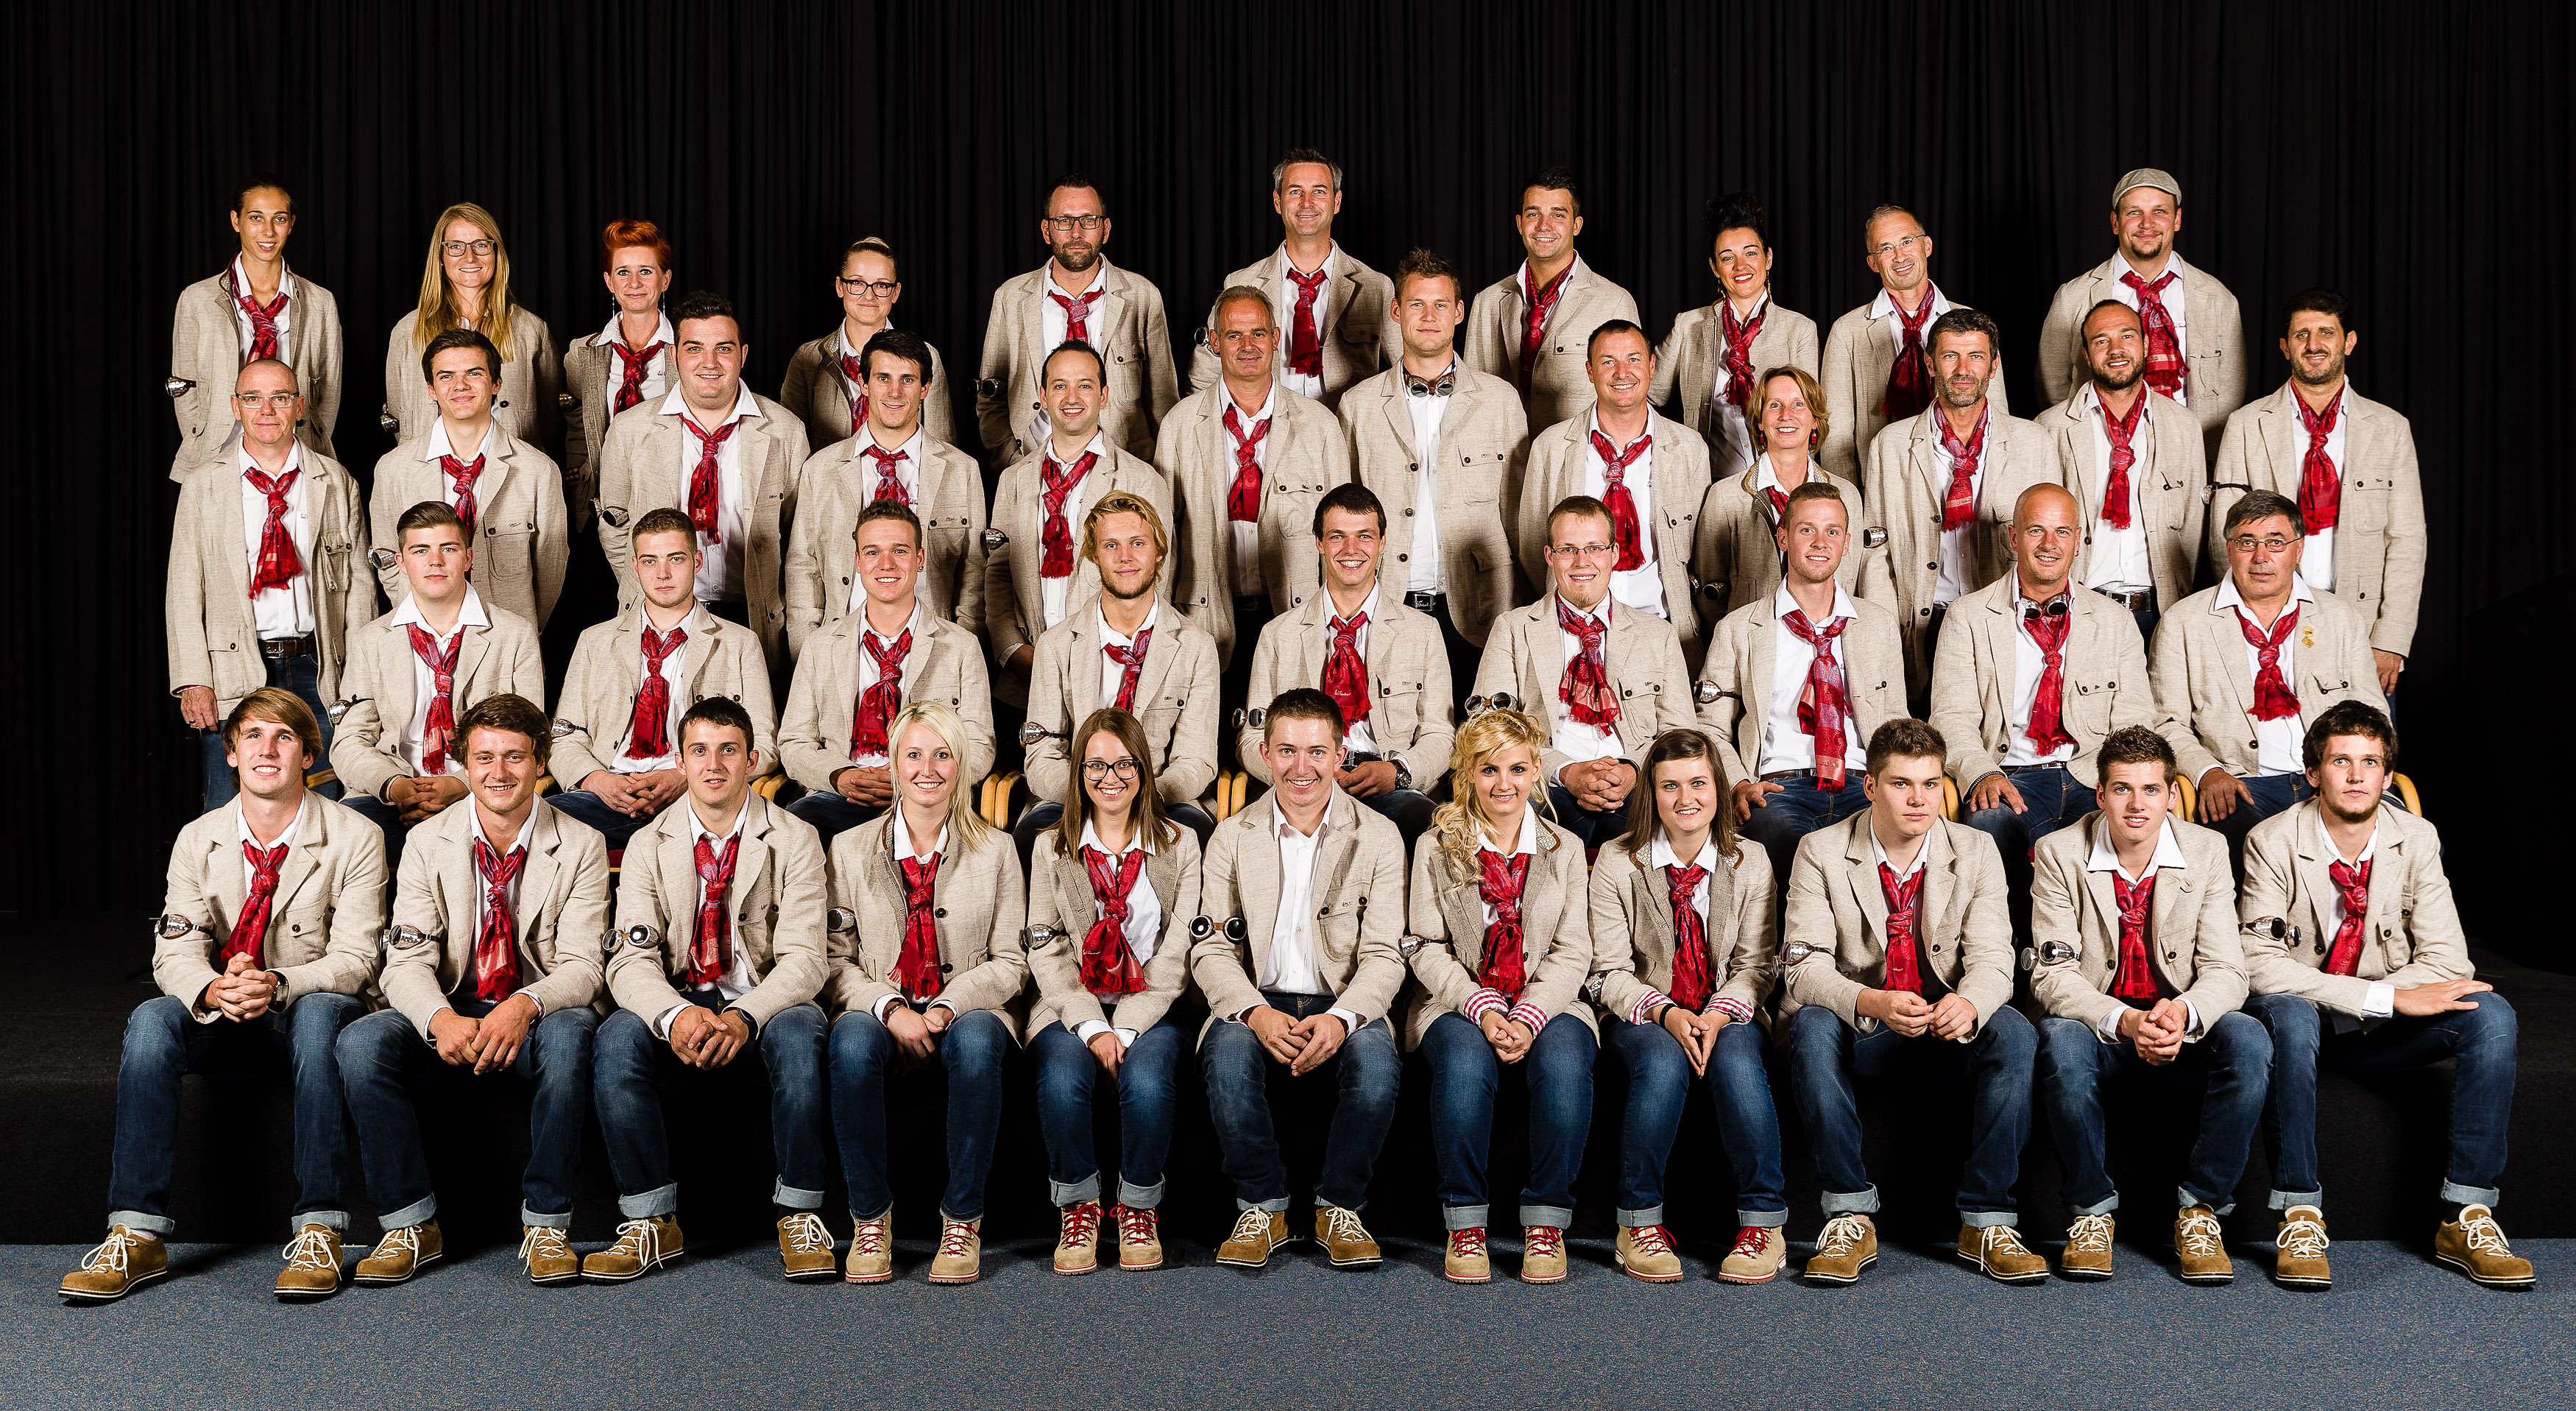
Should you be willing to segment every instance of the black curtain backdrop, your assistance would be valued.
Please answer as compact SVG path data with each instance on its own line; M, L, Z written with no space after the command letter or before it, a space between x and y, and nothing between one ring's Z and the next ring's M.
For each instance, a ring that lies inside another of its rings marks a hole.
M963 426L991 288L1041 259L1033 220L1048 177L1078 167L1098 178L1116 222L1110 258L1156 282L1184 339L1227 272L1273 248L1268 168L1287 145L1318 144L1347 169L1342 242L1383 270L1416 243L1448 253L1481 285L1520 258L1506 213L1530 170L1563 163L1583 178L1585 258L1636 293L1652 333L1713 294L1697 213L1709 194L1749 187L1770 210L1780 300L1825 324L1871 295L1860 222L1882 200L1911 204L1936 240L1935 278L2001 320L2012 404L2036 410L2032 345L2054 286L2109 254L2108 186L2127 167L2163 166L2186 186L2180 249L2240 295L2259 397L2280 383L2273 309L2294 288L2327 282L2356 301L2355 384L2414 417L2433 541L2419 634L2398 707L2409 759L2457 860L2501 825L2487 672L2459 649L2473 614L2569 570L2563 380L2544 371L2576 312L2564 273L2576 144L2555 98L2575 53L2568 10L2375 3L1582 5L1425 0L1399 5L692 5L561 0L544 6L54 5L17 30L8 99L19 197L17 386L30 411L15 460L21 716L39 789L7 808L17 923L149 909L172 833L195 811L197 755L166 690L161 589L174 494L164 478L176 435L161 389L175 294L228 262L230 181L254 168L284 173L298 196L291 265L337 293L349 357L337 442L362 480L388 444L373 425L384 336L413 300L432 218L449 201L479 201L503 223L518 293L565 341L606 320L594 232L610 217L649 216L672 235L681 290L716 288L742 308L757 389L774 393L789 352L837 318L828 278L845 241L875 232L903 255L906 291L896 317L944 349Z

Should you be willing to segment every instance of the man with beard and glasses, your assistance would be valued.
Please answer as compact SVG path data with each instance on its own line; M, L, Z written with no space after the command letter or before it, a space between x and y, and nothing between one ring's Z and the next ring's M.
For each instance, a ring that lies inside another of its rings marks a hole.
M1114 397L1102 410L1101 421L1110 442L1141 457L1150 454L1159 424L1178 400L1177 373L1161 294L1152 282L1110 265L1103 254L1112 226L1104 194L1088 176L1074 172L1054 181L1047 193L1039 231L1051 257L1043 267L1004 283L995 291L975 389L977 418L984 446L1007 463L1023 461L1048 441L1051 422L1042 401L1043 374L1054 350L1071 341L1099 349L1118 374Z
M2246 406L2230 417L2213 466L2212 523L2227 515L2239 495L2268 490L2296 501L2306 542L2298 570L2308 586L2352 603L2366 618L2380 691L2393 697L2415 631L2427 552L2427 533L2417 455L2407 417L2355 393L2346 377L2346 362L2357 344L2348 300L2329 289L2311 288L2286 301L2280 350L2291 366L2291 377L2275 395Z
M1874 440L1883 428L1912 419L1932 401L1932 381L1923 357L1933 321L1967 305L1953 303L1928 275L1934 243L1915 214L1900 205L1882 205L1873 211L1864 224L1864 262L1881 283L1874 300L1839 317L1825 336L1820 379L1828 406L1836 409L1818 454L1829 474L1855 484L1862 480ZM2002 382L1991 387L1997 410L2009 411Z
M1271 256L1227 275L1217 305L1210 309L1206 340L1192 353L1191 386L1204 390L1218 382L1228 351L1216 341L1223 305L1237 286L1258 290L1279 334L1275 348L1279 385L1337 410L1343 391L1395 361L1401 349L1391 314L1393 288L1390 280L1339 246L1332 233L1344 199L1343 169L1316 150L1301 147L1289 150L1274 167L1271 200L1284 228L1283 242Z
M1530 426L1546 427L1583 414L1595 393L1585 369L1589 356L1585 341L1594 329L1611 320L1638 321L1638 309L1630 292L1611 282L1576 254L1575 240L1583 228L1582 203L1573 174L1561 168L1547 168L1534 175L1519 193L1513 220L1526 256L1521 268L1477 294L1461 345L1467 362L1479 370L1515 383Z
M2094 305L2112 299L2138 312L2144 326L2145 378L2155 391L2190 409L2208 449L2216 446L2222 426L2243 402L2248 366L2236 296L2209 274L2185 263L2174 246L2183 221L2178 181L2158 169L2135 169L2115 183L2110 221L2116 244L2115 255L2059 287L2039 335L2039 384L2050 403L2064 402L2090 372L2081 331Z
M2200 555L2205 498L2205 451L2199 428L2177 404L2145 383L2146 333L2134 308L2106 299L2090 310L2083 323L2084 354L2091 376L2074 394L2038 417L2037 425L2054 440L2062 481L2078 500L2084 532L2074 568L2074 580L2131 610L2142 640L2151 640L2161 611L2192 591Z

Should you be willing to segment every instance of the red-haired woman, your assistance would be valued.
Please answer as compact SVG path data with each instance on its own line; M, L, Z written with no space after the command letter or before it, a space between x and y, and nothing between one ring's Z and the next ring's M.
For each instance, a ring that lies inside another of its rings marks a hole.
M661 305L673 279L671 246L654 222L623 218L609 222L600 233L601 276L616 310L600 333L574 341L563 357L564 380L576 403L575 418L567 422L564 461L568 502L576 525L586 524L596 489L595 457L613 417L639 404L657 403L668 392L674 331Z

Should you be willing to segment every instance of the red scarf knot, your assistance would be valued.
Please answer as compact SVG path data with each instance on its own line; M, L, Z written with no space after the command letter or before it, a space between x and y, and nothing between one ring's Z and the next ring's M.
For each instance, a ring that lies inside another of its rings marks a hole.
M1853 708L1849 699L1845 671L1834 644L1853 620L1846 617L1831 618L1821 630L1813 625L1802 610L1793 609L1779 620L1794 636L1814 650L1798 701L1798 728L1814 739L1815 766L1819 789L1838 793L1845 787L1849 738L1853 723Z
M2177 273L2170 268L2150 284L2132 271L2123 271L2120 283L2134 291L2147 347L2145 381L2158 393L2177 400L2186 398L2188 373L2175 325L2161 298L2162 291L2176 280Z
M1065 511L1066 502L1099 458L1099 452L1086 450L1069 468L1062 466L1050 451L1044 455L1041 465L1043 518L1041 575L1048 578L1069 577L1074 571L1073 541Z
M1100 916L1085 935L1081 949L1080 976L1086 990L1096 995L1119 997L1143 991L1146 987L1140 966L1125 935L1130 898L1146 857L1141 846L1124 852L1114 861L1100 849L1084 846L1081 853Z
M733 964L727 897L735 872L741 838L739 828L718 853L709 837L701 835L695 841L693 861L702 889L693 932L687 978L692 987L710 987L731 973Z
M2299 618L2299 610L2294 604L2279 617L2268 635L2258 629L2251 617L2240 607L2237 614L2241 633L2247 644L2256 650L2258 668L2254 680L2255 700L2250 713L2258 722L2295 718L2300 712L2298 698L2289 685L2281 668L2280 654Z
M1565 665L1558 693L1574 723L1610 730L1621 713L1617 698L1606 671L1605 649L1609 601L1605 598L1598 608L1600 618L1579 614L1560 596L1556 601L1560 629L1578 638L1579 650Z
M1892 991L1910 991L1920 995L1925 989L1923 968L1916 931L1916 907L1924 875L1921 869L1900 883L1892 867L1883 862L1878 865L1887 914L1886 933L1886 988Z
M1697 865L1666 867L1668 890L1674 925L1674 946L1670 998L1686 1012L1697 1013L1706 1007L1715 991L1713 958L1709 950L1706 924L1696 905L1697 889L1711 874Z
M1478 974L1479 986L1502 994L1507 1000L1517 1001L1527 981L1522 905L1531 854L1516 852L1506 856L1485 848L1478 851L1480 899L1492 910L1493 918L1484 931Z
M905 926L894 980L907 999L916 1003L937 997L942 987L934 898L941 854L935 853L925 860L898 859L906 894Z
M913 643L909 626L890 645L884 643L872 629L862 633L861 645L878 670L876 681L861 691L855 707L850 747L851 759L889 757L890 747L887 732L890 721L902 708L902 670Z
M485 890L482 919L476 938L474 960L477 997L496 1004L519 991L520 983L516 922L508 891L526 860L524 843L501 855L479 836L472 841L472 857Z
M2044 607L2029 607L2023 614L2023 628L2042 653L2043 665L2024 733L2043 757L2076 742L2063 725L2064 649L2074 618L2067 598L2062 594Z
M2337 860L2328 865L2329 877L2339 894L2343 912L2323 968L2325 973L2342 976L2356 976L2370 902L2370 878L2376 860L2366 860L2355 866Z
M1342 711L1346 730L1366 720L1371 707L1365 663L1358 643L1358 634L1369 624L1368 614L1363 611L1348 619L1335 616L1329 619L1328 628L1332 636L1322 674L1321 688Z
M720 450L742 424L738 417L711 434L700 428L692 417L684 414L680 422L699 443L700 455L689 484L687 509L703 541L720 543Z
M445 774L448 761L447 748L454 726L454 681L465 628L460 623L441 652L434 636L418 623L405 625L415 657L431 672L432 694L424 724L422 769L426 778Z
M1964 443L1952 432L1947 416L1935 416L1934 421L1941 447L1952 459L1952 473L1943 508L1942 528L1945 532L1967 527L1974 520L1976 503L1975 476L1979 467L1990 418L1982 412L1977 426Z
M1236 469L1227 495L1227 516L1230 522L1249 523L1258 521L1263 473L1258 451L1272 427L1272 418L1266 417L1255 423L1248 437L1243 431L1236 407L1230 403L1224 409L1222 421L1233 442Z
M1604 501L1610 511L1618 552L1613 571L1624 572L1636 570L1644 565L1641 546L1642 527L1634 496L1625 483L1625 472L1652 448L1652 432L1642 435L1623 450L1616 448L1597 425L1589 432L1592 449L1602 463L1605 486Z
M1320 269L1311 274L1300 273L1291 266L1286 273L1297 288L1288 361L1289 372L1298 376L1320 378L1322 374L1321 342L1317 327L1316 312L1317 299L1326 278L1326 270Z
M248 483L266 497L267 510L248 594L254 599L264 591L289 587L304 569L288 525L289 491L303 472L298 467L272 479L255 468L243 472Z
M636 406L643 400L645 379L652 363L667 346L664 342L656 341L639 352L628 349L621 340L607 345L618 357L622 365L621 383L613 399L612 416Z
M242 842L243 858L254 870L245 904L236 919L217 961L226 963L236 954L248 956L255 968L265 969L264 938L273 914L274 896L288 845L282 842L264 853L249 839Z
M2156 877L2152 872L2133 887L2115 871L2112 878L2115 901L2119 912L2118 962L2111 994L2118 1000L2151 1005L2160 995L2150 956L2151 909Z

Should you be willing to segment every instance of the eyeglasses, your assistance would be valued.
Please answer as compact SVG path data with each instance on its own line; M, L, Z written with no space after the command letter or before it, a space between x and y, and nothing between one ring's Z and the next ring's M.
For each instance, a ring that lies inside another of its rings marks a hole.
M256 410L263 405L282 411L290 409L301 394L289 392L280 392L269 394L247 393L237 394L235 399L245 410Z
M440 246L443 254L451 258L461 258L469 252L477 256L490 256L496 249L496 243L487 237L470 242L446 241Z
M1069 234L1077 230L1087 234L1096 232L1106 219L1097 215L1044 217L1041 222L1059 234Z
M1562 557L1574 559L1594 559L1617 554L1617 546L1596 543L1585 545L1552 545L1551 552Z
M870 281L849 277L836 277L836 285L846 295L862 295L882 299L892 297L900 285L894 281Z
M1883 259L1893 253L1899 252L1913 254L1924 237L1918 234L1904 237L1896 241L1879 245L1870 253Z
M1087 782L1097 782L1104 778L1108 772L1114 770L1120 780L1133 783L1139 776L1139 762L1132 757L1123 757L1114 761L1105 761L1097 759L1086 760L1083 765L1083 773Z
M2284 552L2293 541L2286 537L2278 535L2258 539L2250 535L2241 535L2229 541L2232 548L2238 552L2251 554L2258 549L2273 554Z

